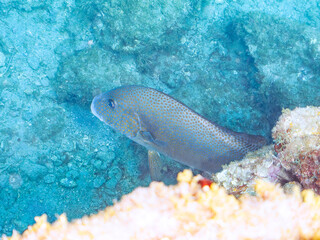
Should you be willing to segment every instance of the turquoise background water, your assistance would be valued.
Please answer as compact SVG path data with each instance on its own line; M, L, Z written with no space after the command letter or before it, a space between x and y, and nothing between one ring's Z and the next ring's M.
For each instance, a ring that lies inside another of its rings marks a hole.
M11 235L13 229L22 232L29 225L34 223L34 217L46 213L50 221L54 221L56 215L66 212L69 219L78 218L101 210L138 186L147 186L150 182L145 149L104 125L90 113L90 102L95 95L121 85L136 84L153 87L173 96L212 121L234 130L263 135L271 141L271 130L283 108L311 105L320 106L320 1L274 0L257 1L253 0L173 1L164 0L90 1L78 0L20 1L0 0L0 234ZM167 159L167 171L164 178L166 183L173 183L176 172L184 167Z

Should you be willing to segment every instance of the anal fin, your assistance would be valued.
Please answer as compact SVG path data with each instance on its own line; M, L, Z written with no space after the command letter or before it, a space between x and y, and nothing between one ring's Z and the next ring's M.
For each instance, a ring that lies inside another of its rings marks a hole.
M162 164L160 155L157 151L149 150L148 152L148 156L149 168L152 182L153 181L161 181L161 179L162 173L161 175Z

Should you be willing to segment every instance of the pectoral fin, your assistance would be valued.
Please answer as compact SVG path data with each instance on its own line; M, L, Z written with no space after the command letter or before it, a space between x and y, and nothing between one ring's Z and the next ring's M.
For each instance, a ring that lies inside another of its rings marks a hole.
M135 137L137 141L141 143L143 142L147 144L151 147L159 146L163 146L166 143L155 138L153 134L149 131L147 126L144 122L143 119L140 118L139 114L135 113L136 118L138 123L139 129L137 132Z
M161 146L163 147L166 143L162 141L160 141L154 138L150 132L141 130L142 131L139 131L136 137L138 139L142 142L143 142L149 145L149 146L155 148L153 147Z
M162 167L161 158L159 153L155 151L149 150L148 153L149 168L152 181L161 181L161 175L162 177L161 171Z
M155 140L151 134L150 132L146 131L139 131L139 134L144 141L150 143L155 144Z

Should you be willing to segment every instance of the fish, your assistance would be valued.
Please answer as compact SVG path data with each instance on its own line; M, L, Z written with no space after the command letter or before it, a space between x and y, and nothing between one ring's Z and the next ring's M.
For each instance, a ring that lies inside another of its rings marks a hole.
M102 121L117 131L125 135L130 139L147 148L149 152L149 166L152 179L159 179L160 175L159 171L160 161L159 153L167 156L190 167L209 173L215 173L222 170L222 165L227 164L233 161L242 159L248 152L257 150L266 144L266 139L262 136L243 133L233 131L208 120L204 117L194 111L181 102L166 94L153 88L133 85L119 87L98 95L93 98L91 105L91 112Z

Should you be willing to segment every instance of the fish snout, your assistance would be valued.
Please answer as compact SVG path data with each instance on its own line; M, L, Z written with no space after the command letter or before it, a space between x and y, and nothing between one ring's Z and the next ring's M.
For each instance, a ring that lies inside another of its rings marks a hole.
M102 116L98 113L97 108L98 110L98 105L101 105L104 97L103 95L105 94L101 94L96 96L95 96L91 103L91 106L90 106L92 114L94 115L102 121L103 121Z

